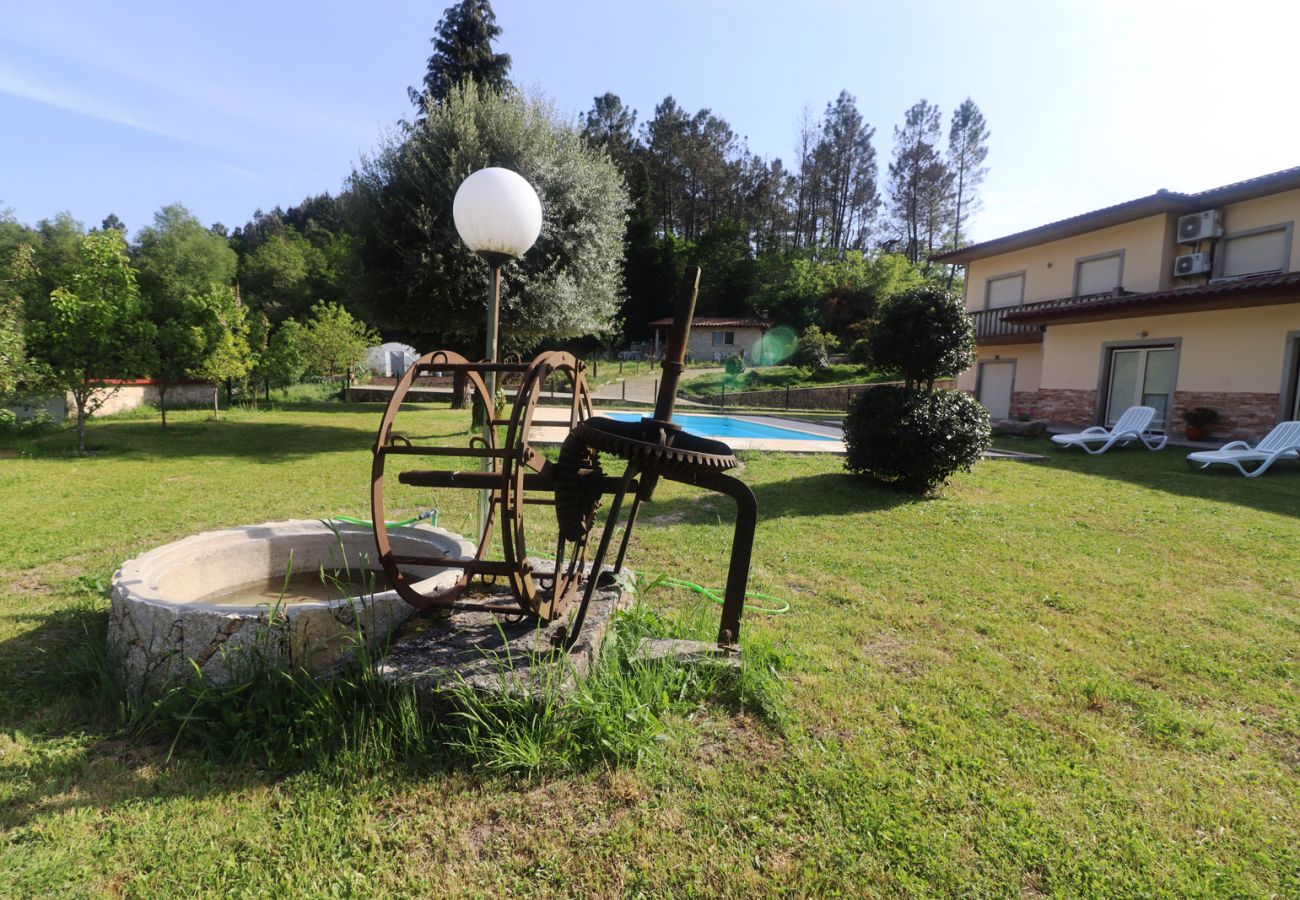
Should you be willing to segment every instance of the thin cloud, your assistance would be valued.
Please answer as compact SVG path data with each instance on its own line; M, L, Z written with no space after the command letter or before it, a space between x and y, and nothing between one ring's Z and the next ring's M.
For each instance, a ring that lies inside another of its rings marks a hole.
M188 136L149 122L127 111L107 105L94 98L31 80L13 71L0 67L0 93L43 104L81 115L146 132L172 140L214 150L218 148Z
M228 162L219 160L216 164L220 168L230 172L250 182L260 184L266 183L266 179L248 170Z

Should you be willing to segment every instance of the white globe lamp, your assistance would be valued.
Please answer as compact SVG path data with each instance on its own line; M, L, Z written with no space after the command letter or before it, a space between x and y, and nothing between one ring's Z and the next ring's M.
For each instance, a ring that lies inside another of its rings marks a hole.
M500 167L488 167L471 173L460 185L453 200L453 218L458 234L468 247L487 261L492 271L486 330L486 355L490 363L497 364L501 268L509 260L523 255L536 241L542 226L542 208L537 193L529 182L517 173ZM489 437L488 446L496 444L490 437L494 424L497 373L489 368L485 379L488 396L484 398L484 431ZM480 540L485 536L490 506L490 493L486 490L480 494L478 513ZM485 470L495 469L494 461L485 457L482 462Z

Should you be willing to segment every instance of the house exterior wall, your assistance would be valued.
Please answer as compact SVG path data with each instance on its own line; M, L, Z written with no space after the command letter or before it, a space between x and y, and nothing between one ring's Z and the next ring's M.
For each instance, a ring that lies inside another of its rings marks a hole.
M975 365L961 373L956 380L955 388L974 395L978 389L979 363L989 361L1015 361L1015 370L1010 411L1012 417L1035 417L1037 413L1036 396L1040 386L1043 352L1041 342L985 346L977 348L977 360Z
M1028 344L980 346L977 359L1017 359L1012 409L1056 422L1083 425L1100 421L1099 391L1105 368L1103 345L1118 342L1178 343L1177 374L1170 418L1172 431L1179 431L1181 410L1198 405L1214 407L1223 419L1216 434L1226 437L1256 437L1270 429L1278 414L1289 335L1300 329L1300 302L1065 324L1048 324L1038 354ZM1145 292L1203 283L1205 279L1175 280L1172 273L1175 256L1197 249L1222 252L1222 242L1194 247L1178 245L1176 237L1177 213L1164 213L968 263L965 304L970 311L984 310L988 279L1008 274L1024 272L1024 303L1074 296L1077 261L1114 251L1123 251L1121 285L1126 291ZM1300 271L1300 189L1219 206L1226 236L1277 225L1292 225L1288 271ZM977 383L978 363L958 378L959 388L974 392Z
M1042 387L1057 389L1097 389L1103 342L1147 340L1152 344L1180 340L1176 391L1217 392L1278 392L1281 382L1287 332L1300 329L1300 303L1058 325L1050 326L1045 334Z
M985 309L987 280L998 276L1022 272L1025 276L1024 303L1070 296L1074 293L1076 260L1116 251L1123 251L1122 286L1129 291L1151 291L1169 286L1167 272L1172 269L1173 215L1161 214L1025 249L974 260L969 264L965 284L967 310Z
M1215 433L1225 437L1255 438L1269 430L1277 419L1289 337L1300 329L1300 303L1293 303L1049 326L1045 333L1039 414L1054 421L1088 425L1098 421L1098 393L1104 365L1103 346L1113 342L1176 343L1178 352L1172 422L1178 422L1183 409L1195 406L1212 406L1223 418Z
M134 409L144 404L158 405L159 397L156 383L120 385L115 393L108 390L96 391L92 396L93 400L108 395L106 400L95 412L94 416L104 416ZM189 405L211 405L213 386L206 383L183 383L171 385L167 391L168 409ZM66 410L69 415L75 415L76 405L70 393L66 399Z
M747 361L752 362L757 360L764 330L755 327L721 326L719 327L692 327L688 341L688 357L694 360L723 360L732 355L742 355ZM714 346L712 342L713 332L733 332L735 344Z
M1228 205L1222 208L1224 233L1229 235L1242 231L1290 222L1300 221L1300 190L1289 191ZM1288 270L1294 271L1300 267L1300 231L1293 229L1291 249Z

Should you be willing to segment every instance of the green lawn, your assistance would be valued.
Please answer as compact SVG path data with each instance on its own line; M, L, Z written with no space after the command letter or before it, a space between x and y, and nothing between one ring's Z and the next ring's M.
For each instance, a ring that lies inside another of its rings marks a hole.
M121 734L61 673L80 619L70 615L123 558L197 530L283 518L367 513L369 452L379 406L323 404L209 419L203 411L178 412L166 436L147 418L93 423L87 440L100 454L76 459L67 433L16 445L26 456L0 459L0 688L0 896L255 894L305 895L636 894L1276 896L1300 894L1300 464L1281 464L1261 479L1190 471L1179 452L1114 451L1100 458L1047 450L1045 442L1002 438L998 445L1049 453L1046 463L983 462L936 500L918 501L849 480L835 457L754 456L743 474L758 496L760 515L751 586L791 600L789 616L746 616L745 628L790 648L783 727L711 705L676 719L638 765L519 781L433 760L378 768L339 766L272 773L220 764ZM726 566L731 517L724 502L666 482L642 520L629 559L638 569L720 584ZM426 407L412 412L409 433L463 441L464 420ZM693 605L692 594L659 591L647 599L666 610ZM443 497L444 525L466 521L468 505ZM396 497L399 510L429 505L413 491Z
M786 365L751 368L735 376L720 372L699 376L682 383L681 393L694 399L704 400L717 396L725 388L726 392L773 390L790 388L866 384L890 379L871 372L863 366L839 364L814 372L799 367Z

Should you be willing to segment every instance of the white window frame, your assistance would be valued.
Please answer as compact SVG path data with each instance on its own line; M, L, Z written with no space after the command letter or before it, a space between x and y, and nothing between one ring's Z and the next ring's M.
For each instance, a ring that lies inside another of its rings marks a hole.
M1182 337L1133 340L1102 342L1096 396L1095 423L1105 425L1107 421L1107 417L1112 376L1113 353L1117 350L1165 350L1172 349L1174 353L1169 400L1165 421L1158 428L1153 425L1153 431L1168 432L1169 420L1173 413L1174 401L1178 391L1179 366L1181 361Z
M1264 275L1284 273L1290 271L1290 258L1293 240L1294 220L1285 222L1243 230L1223 235L1216 243L1213 256L1211 281L1227 281ZM1284 232L1283 245L1283 254L1280 266L1275 273L1271 272L1252 273L1237 275L1224 275L1223 270L1227 254L1226 250L1228 242L1234 239L1278 231Z
M1079 289L1081 269L1084 264L1114 257L1119 257L1118 283L1111 288L1117 287L1122 289L1125 263L1125 249L1119 249L1077 258L1074 264L1074 276L1072 292L1072 296L1081 296Z
M987 310L995 308L990 306L992 287L992 282L1016 278L1020 279L1020 297L1016 304L997 308L1008 308L1012 306L1024 304L1026 285L1026 270L1021 270L1014 272L1004 273L986 278L986 283L983 309Z

